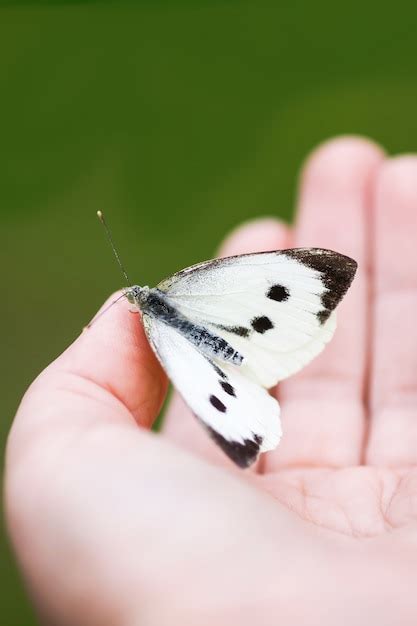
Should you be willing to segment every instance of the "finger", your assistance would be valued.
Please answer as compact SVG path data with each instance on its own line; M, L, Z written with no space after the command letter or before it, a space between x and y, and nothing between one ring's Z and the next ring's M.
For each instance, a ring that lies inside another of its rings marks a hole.
M71 601L71 588L59 574L63 562L74 562L75 551L60 552L70 526L79 539L83 527L88 537L89 519L94 516L94 496L103 504L109 494L117 472L126 473L127 445L136 447L136 455L142 459L148 452L150 433L138 428L134 420L147 427L156 416L165 393L166 379L146 340L138 315L131 314L125 301L116 304L87 330L35 380L27 392L20 406L8 440L6 460L6 509L10 534L33 590L41 583L44 593L60 599L65 590ZM89 546L98 539L95 533L90 536ZM75 499L82 510L71 509ZM103 506L104 520L110 515ZM60 528L53 524L54 513ZM56 581L55 594L49 591ZM91 515L80 519L77 513ZM57 566L51 575L52 565Z
M352 257L358 262L359 270L346 299L338 309L338 328L332 341L322 354L301 373L286 381L279 387L284 435L279 448L268 455L266 469L272 470L282 466L320 464L335 466L357 463L360 458L365 416L362 398L366 363L368 293L368 247L366 235L372 182L377 168L383 158L381 150L373 144L361 138L346 137L330 141L319 148L308 161L302 180L298 219L295 234L295 245L329 248Z
M84 330L71 346L47 368L33 383L23 399L18 416L13 428L14 435L19 433L30 439L34 431L41 431L45 428L64 428L63 432L80 427L87 428L97 420L115 419L125 423L134 424L134 419L142 426L149 427L159 411L167 386L166 378L146 339L139 315L130 314L128 303L123 300L113 306L88 329ZM114 300L114 295L105 306Z
M163 431L168 437L179 445L190 450L214 463L232 468L232 463L207 435L179 395L175 392L166 416ZM229 256L251 252L279 249L288 247L289 235L289 229L284 223L272 218L269 218L248 223L241 226L228 237L220 248L220 256Z
M417 301L417 156L404 156L391 159L382 166L377 179L373 230L375 239L374 249L375 297L373 324L375 328L372 391L371 403L372 411L367 459L370 464L404 465L417 463L417 336L416 323Z

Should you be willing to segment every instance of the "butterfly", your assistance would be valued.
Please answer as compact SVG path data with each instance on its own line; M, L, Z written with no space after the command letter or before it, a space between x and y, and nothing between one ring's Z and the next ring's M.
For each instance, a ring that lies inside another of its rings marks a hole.
M148 341L173 384L212 438L233 462L243 469L253 464L261 453L274 449L278 444L282 434L279 403L268 391L280 381L297 372L319 354L332 337L336 328L335 308L348 290L357 269L356 261L342 254L322 248L297 248L233 256L206 261L179 271L152 288L133 285L125 290L124 295L142 314L142 320ZM101 213L100 215L119 263L124 271Z

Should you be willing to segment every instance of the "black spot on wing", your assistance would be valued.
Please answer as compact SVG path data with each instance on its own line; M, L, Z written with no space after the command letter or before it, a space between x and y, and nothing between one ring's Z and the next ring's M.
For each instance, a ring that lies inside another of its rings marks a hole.
M208 359L210 364L211 364L214 369L219 376L224 379L227 379L227 376L223 370L219 367L212 361L209 359Z
M250 333L250 331L248 328L240 326L235 326L215 325L220 329L236 335L243 337L248 337Z
M224 413L227 411L226 406L222 403L220 399L213 395L211 395L209 399L210 402L219 412Z
M243 468L249 467L258 457L260 448L262 444L263 438L255 434L253 439L246 439L242 442L230 441L225 438L212 428L206 427L211 437L234 463Z
M324 309L318 312L317 316L321 324L325 322L346 293L355 275L357 268L357 263L349 257L333 251L321 249L317 249L299 248L301 249L286 250L285 255L295 259L320 273L324 284L327 290L321 297L323 308Z
M266 295L269 299L274 300L278 302L283 302L289 299L290 292L285 286L278 284L271 286Z
M224 391L228 394L234 397L236 397L236 395L234 387L229 383L225 381L219 381L220 384Z
M256 317L252 319L251 324L254 330L259 333L262 334L266 332L268 330L272 329L274 326L271 320L266 316L259 316L261 317Z
M324 308L316 314L319 321L322 326L325 322L326 322L329 317L332 311L325 308Z

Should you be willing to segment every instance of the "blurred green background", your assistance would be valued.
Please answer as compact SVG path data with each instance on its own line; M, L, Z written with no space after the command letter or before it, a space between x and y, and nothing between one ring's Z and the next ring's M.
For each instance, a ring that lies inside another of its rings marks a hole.
M417 6L415 2L378 3L355 0L342 4L331 1L243 2L154 0L147 2L0 2L0 256L4 297L0 309L2 339L1 442L5 441L19 398L33 377L77 335L105 298L123 282L95 216L96 209L105 211L127 268L135 282L152 284L181 267L211 256L226 231L242 220L270 213L291 219L298 170L307 153L322 140L339 133L361 133L375 138L391 152L417 150ZM36 623L3 536L0 563L1 625L20 626Z

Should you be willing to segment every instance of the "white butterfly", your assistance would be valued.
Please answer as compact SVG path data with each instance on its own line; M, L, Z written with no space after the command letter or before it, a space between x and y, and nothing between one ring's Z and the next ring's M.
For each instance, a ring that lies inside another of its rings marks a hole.
M186 268L163 281L155 288L132 286L125 291L126 298L141 311L146 335L157 356L173 383L193 412L224 452L240 467L249 467L257 458L259 453L274 449L281 438L280 410L278 402L266 391L278 382L298 371L320 352L333 335L336 327L335 308L349 288L357 268L356 261L334 251L314 248L301 248L241 255L208 261Z

